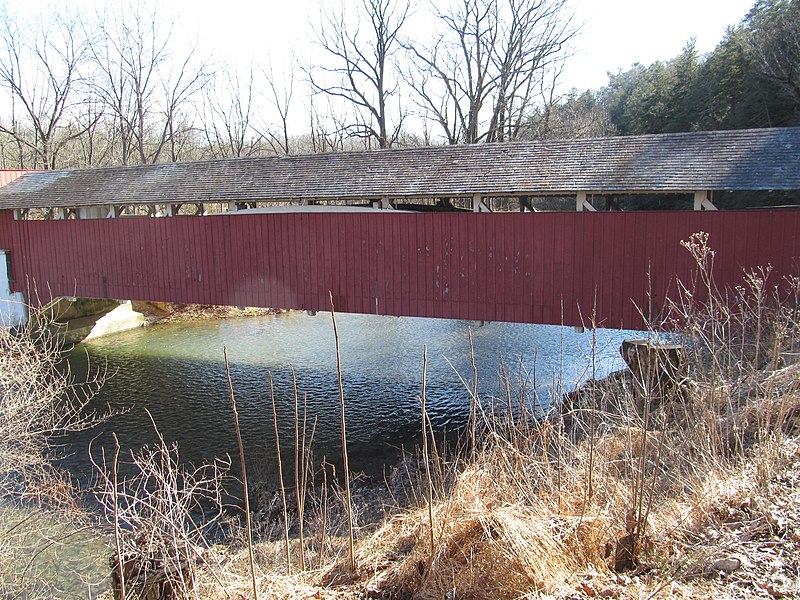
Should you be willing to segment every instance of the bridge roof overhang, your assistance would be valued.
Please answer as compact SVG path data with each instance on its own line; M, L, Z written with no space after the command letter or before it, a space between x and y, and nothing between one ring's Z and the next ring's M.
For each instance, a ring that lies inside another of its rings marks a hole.
M69 207L138 204L310 200L352 200L473 197L562 196L584 192L600 194L689 193L698 190L800 190L800 127L665 134L551 141L499 143L215 160L165 164L32 172L0 188L0 209Z

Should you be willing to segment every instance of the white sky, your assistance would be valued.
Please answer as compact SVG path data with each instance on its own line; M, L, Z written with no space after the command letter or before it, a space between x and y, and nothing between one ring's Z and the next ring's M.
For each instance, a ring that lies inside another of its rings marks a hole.
M712 50L721 39L727 27L740 22L756 0L572 0L576 15L576 22L584 24L575 44L575 54L567 64L564 79L567 88L575 87L580 90L599 88L607 82L606 72L628 69L635 61L646 65L658 60L666 60L678 54L690 38L695 37L700 53ZM213 54L216 61L223 63L249 62L249 56L260 62L268 54L275 69L293 53L299 56L308 56L314 49L309 40L313 37L310 22L317 22L321 4L337 0L173 0L175 6L184 16L186 26L200 32L201 49L214 48Z
M739 23L756 0L568 0L574 8L576 24L584 24L573 44L573 55L568 60L560 81L561 91L598 89L607 83L607 73L628 69L635 61L647 65L657 60L666 60L678 55L690 38L695 38L698 52L710 52L722 38L727 27ZM198 58L210 57L216 72L237 68L243 77L250 63L256 68L271 65L279 86L288 72L292 56L306 64L314 64L314 53L321 50L313 44L315 24L319 23L321 6L333 7L342 1L346 6L361 0L155 0L165 19L176 23L176 44L187 37L197 44ZM308 129L307 106L307 91L296 85L293 102L302 105L290 110L290 130L303 133ZM55 0L0 0L0 6L7 4L11 12L45 14ZM422 28L428 31L406 30L406 37L430 38L435 22L420 9L407 23L411 28ZM78 11L96 11L106 0L66 0L69 8ZM261 115L268 123L277 118L267 110ZM7 103L8 97L0 96L0 107Z

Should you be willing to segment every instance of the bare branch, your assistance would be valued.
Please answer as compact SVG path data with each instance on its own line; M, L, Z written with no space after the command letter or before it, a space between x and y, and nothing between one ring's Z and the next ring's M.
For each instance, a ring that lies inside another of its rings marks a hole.
M483 141L498 141L516 138L524 118L534 103L537 86L544 81L549 67L562 56L566 45L575 33L565 0L461 0L448 11L436 13L435 18L442 23L444 31L429 45L405 41L404 46L416 68L407 72L404 77L414 91L418 107L441 127L448 143L473 143Z
M307 71L314 91L342 100L354 110L354 121L347 124L345 128L351 135L375 141L380 148L389 148L398 141L403 115L392 116L389 99L398 94L398 83L394 80L392 58L399 47L398 34L409 16L410 6L408 0L362 0L359 5L359 24L352 26L342 4L335 12L321 14L316 41L329 57L329 63ZM361 22L369 24L362 31ZM392 117L396 125L389 124Z
M77 126L80 90L85 85L85 73L87 45L79 18L68 13L53 12L23 21L4 7L0 15L0 85L12 95L11 126L0 125L1 131L32 152L32 161L19 166L48 169L56 168L60 151L72 140L85 133L87 126Z

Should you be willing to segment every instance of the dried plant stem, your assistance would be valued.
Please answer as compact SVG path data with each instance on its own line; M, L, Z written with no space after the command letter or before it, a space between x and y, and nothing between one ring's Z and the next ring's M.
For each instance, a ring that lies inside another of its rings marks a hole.
M331 310L331 315L335 340L339 395L340 399L341 427L342 448L346 503L346 507L348 523L350 565L351 569L355 570L355 558L353 524L349 464L348 460L346 430L345 404L342 377L341 360L339 338L335 315L335 309L332 292L329 291Z
M433 560L435 550L433 508L433 487L430 469L428 445L428 437L426 423L427 422L426 399L427 349L427 345L423 345L423 363L421 403L422 432L423 438L423 459L425 466L427 485L427 497L429 524L429 535L431 558Z
M304 541L303 528L303 508L304 500L302 496L303 490L301 486L300 475L304 462L306 429L305 431L305 413L304 416L304 421L302 445L302 455L301 452L301 444L299 426L299 401L297 387L297 381L295 369L291 368L293 386L294 402L294 431L295 435L294 462L295 498L298 519L299 533L299 556L300 570L305 571Z
M126 596L126 591L122 549L121 548L121 535L119 525L119 507L118 484L118 462L120 449L120 445L116 433L112 432L115 448L112 468L113 484L114 533L117 564L117 572L119 580L120 592L120 599L125 600Z
M324 565L327 540L327 529L328 507L328 493L327 470L327 465L326 458L323 456L322 465L323 482L322 495L322 514L321 537L319 555L319 559L320 567Z
M273 380L271 372L268 372L273 418L279 479L284 525L284 536L285 544L286 566L287 574L291 574L291 561L289 536L288 513L286 503L286 497L281 457L280 442Z
M249 494L244 451L239 423L238 415L232 383L227 352L227 347L223 346L226 374L228 382L236 434L242 473L245 519L249 560L249 565L251 576L254 600L258 600L258 595L253 552L252 531L249 500Z
M310 435L307 436L307 394L304 394L303 405L303 430L301 442L301 470L300 485L301 487L299 512L300 528L300 535L301 551L305 548L304 526L306 501L308 497L308 493L309 475L312 479L312 488L314 484L313 457L312 448L314 439L316 434L317 418L315 415L311 428Z
M471 457L474 461L476 454L476 437L477 415L477 406L478 376L474 350L472 330L470 326L468 329L468 335L469 341L471 362L473 373L473 381L472 392L470 402L470 439Z
M591 390L591 410L589 416L589 459L587 467L587 489L585 506L590 503L594 492L594 479L595 448L597 400L596 396L597 388L597 330L595 320L594 310L593 309L592 322L592 346L591 359L592 363Z

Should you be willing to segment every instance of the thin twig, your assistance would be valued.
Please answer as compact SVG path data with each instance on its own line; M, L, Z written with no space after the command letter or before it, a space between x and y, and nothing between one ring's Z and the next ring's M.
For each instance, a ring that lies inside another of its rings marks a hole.
M433 501L433 488L430 469L428 446L428 437L426 423L428 421L426 407L426 394L427 352L427 345L423 345L423 363L421 403L422 435L423 435L423 459L426 471L427 487L427 498L429 522L430 527L429 530L431 561L433 560L435 551L434 528L433 511L432 507Z
M335 310L332 292L329 291L331 310L331 315L335 340L338 381L339 395L340 399L341 429L343 463L345 484L346 506L348 525L350 564L351 569L355 570L354 538L351 495L349 466L347 449L345 404L342 377L341 360L339 338L335 315Z
M226 373L228 383L236 433L242 473L244 503L245 519L250 571L251 575L254 600L258 600L258 592L255 571L252 536L251 518L250 514L249 495L244 450L239 423L238 413L235 400L230 371L226 345L223 349Z
M273 379L270 371L268 375L273 416L273 420L275 437L279 479L284 525L284 533L287 574L291 574L291 557L289 539L288 512L287 509L285 487L282 467L282 463L276 406Z

